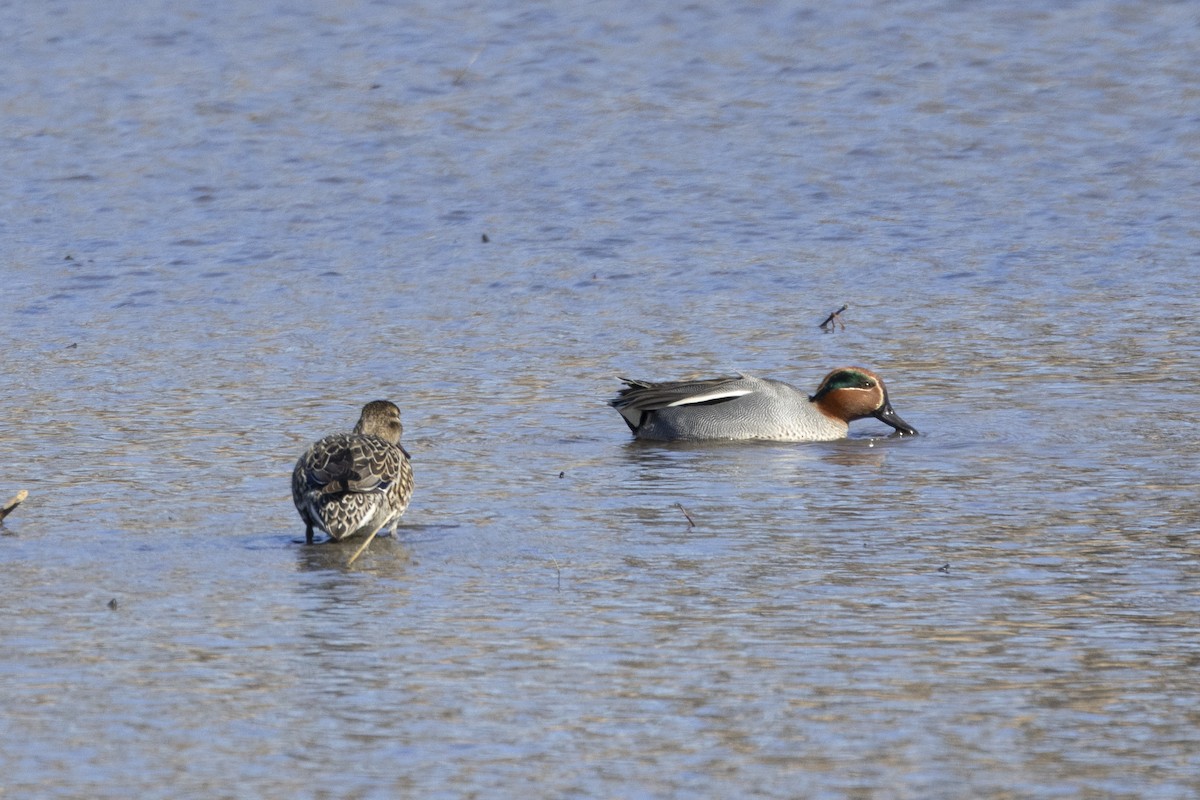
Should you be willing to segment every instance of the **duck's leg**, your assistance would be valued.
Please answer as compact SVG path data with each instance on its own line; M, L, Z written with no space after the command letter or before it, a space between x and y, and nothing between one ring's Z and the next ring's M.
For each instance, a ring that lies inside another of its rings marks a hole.
M313 544L314 535L312 526L309 522L306 527L306 535L303 543L309 545ZM302 543L302 540L298 538L293 538L291 542L298 544Z

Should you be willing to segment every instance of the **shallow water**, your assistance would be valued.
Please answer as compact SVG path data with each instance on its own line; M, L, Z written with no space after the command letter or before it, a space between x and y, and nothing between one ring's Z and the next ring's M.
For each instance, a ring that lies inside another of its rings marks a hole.
M234 2L219 6L26 4L0 9L8 47L0 85L5 360L0 379L0 500L30 490L0 534L1 771L5 796L618 797L1193 797L1200 793L1200 553L1197 298L1200 19L1190 4L857 3L825 7L463 4L342 3L330 9ZM659 379L746 369L813 389L827 370L860 363L884 374L895 409L923 435L899 440L870 420L836 443L666 446L635 443L605 401L625 376ZM347 546L304 547L287 480L296 455L320 434L352 426L361 403L383 396L402 405L418 489L397 539L378 539L350 570ZM845 329L823 335L815 323L846 301Z

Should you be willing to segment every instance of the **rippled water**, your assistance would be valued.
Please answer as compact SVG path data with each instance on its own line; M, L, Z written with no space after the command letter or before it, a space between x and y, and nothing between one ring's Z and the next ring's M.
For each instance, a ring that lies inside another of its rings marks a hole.
M1200 240L1200 16L1192 4L877 2L816 5L474 4L234 3L20 4L0 9L0 149L4 364L0 379L0 500L30 490L0 534L0 769L5 797L1194 797L1200 793L1200 462L1195 398ZM661 379L744 369L812 388L832 366L863 363L885 375L895 409L924 435L898 441L870 420L836 443L669 446L636 444L605 401L623 376ZM346 570L347 546L303 547L287 481L298 452L379 396L402 405L418 486L404 526ZM822 335L815 323L846 301L845 330Z

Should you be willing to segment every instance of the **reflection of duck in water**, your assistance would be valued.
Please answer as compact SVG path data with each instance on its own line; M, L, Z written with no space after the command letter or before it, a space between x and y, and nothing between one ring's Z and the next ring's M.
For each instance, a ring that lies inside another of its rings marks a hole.
M351 559L351 563L380 530L389 525L393 534L410 500L414 484L408 454L400 444L402 428L398 406L388 401L378 400L364 406L359 420L352 432L329 435L313 444L297 461L292 478L292 490L295 506L306 526L306 542L312 544L314 528L325 531L334 542L361 534L369 536L360 549Z
M918 434L892 410L884 383L875 373L860 367L844 367L830 372L812 396L784 382L747 375L692 381L652 382L623 379L627 385L610 404L620 412L636 438L654 440L733 440L822 441L846 438L850 421L873 417L895 428L902 436Z

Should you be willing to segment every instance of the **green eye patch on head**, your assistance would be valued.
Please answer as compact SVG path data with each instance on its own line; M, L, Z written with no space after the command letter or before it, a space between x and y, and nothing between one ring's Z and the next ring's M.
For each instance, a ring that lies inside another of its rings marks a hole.
M815 402L833 391L844 389L872 389L876 384L874 379L860 371L851 369L843 369L831 373L822 384L814 395L810 395L810 401Z

